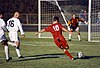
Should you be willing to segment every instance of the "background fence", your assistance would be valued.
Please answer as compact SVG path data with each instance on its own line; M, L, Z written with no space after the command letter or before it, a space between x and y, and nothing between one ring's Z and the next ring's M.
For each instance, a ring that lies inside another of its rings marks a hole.
M27 31L37 31L38 29L38 0L25 0L23 3L23 0L0 0L0 11L3 11L4 13L4 17L5 21L6 21L13 16L13 12L15 11L19 11L21 14L20 18L21 22L23 25L24 30ZM81 11L82 10L86 10L88 14L88 0L78 0L80 1L72 0L63 0L66 2L61 3L63 2L58 2L61 4L63 4L63 8L66 9L67 12L71 14L72 13L77 13L79 15ZM87 26L83 24L82 26L81 24L82 28L81 26L81 31L86 31Z
M19 18L23 26L24 31L38 31L38 14L21 14L20 18ZM83 33L85 31L86 33L87 29L87 25L83 24L80 25L80 29ZM12 14L5 14L4 20L6 21L14 15ZM67 26L65 25L64 25L65 27Z

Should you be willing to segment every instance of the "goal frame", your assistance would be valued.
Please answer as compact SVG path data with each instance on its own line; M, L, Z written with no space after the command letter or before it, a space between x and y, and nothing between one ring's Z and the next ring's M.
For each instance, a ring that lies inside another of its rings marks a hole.
M91 28L92 29L91 25L92 25L91 21L92 23L91 19L92 11L91 7L92 9L92 0L89 0L88 5L88 23L89 21L88 28L88 41L91 42L100 42L100 40L92 40L91 30L92 32Z

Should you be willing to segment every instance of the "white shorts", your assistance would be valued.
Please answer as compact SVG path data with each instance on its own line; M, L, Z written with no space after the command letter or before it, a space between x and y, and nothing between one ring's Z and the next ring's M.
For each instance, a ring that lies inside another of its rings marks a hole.
M1 41L6 40L6 38L5 34L0 37L0 42L3 42Z
M20 41L18 35L18 33L16 32L9 32L9 35L10 41Z
M78 27L74 30L79 31L79 27Z

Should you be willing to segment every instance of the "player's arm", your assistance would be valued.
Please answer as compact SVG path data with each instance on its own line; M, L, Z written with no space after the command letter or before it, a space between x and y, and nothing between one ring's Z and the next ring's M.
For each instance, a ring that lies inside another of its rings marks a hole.
M3 26L2 29L7 32L8 32L7 28L5 27L7 26Z
M22 25L18 19L17 24L18 22L18 26L22 36L25 37L24 31L23 30Z
M61 25L63 24L59 24L59 26L63 31L68 32L70 32L65 28L63 28L65 27Z
M90 24L84 20L85 19L79 18L79 21L81 21L86 24Z
M41 33L45 32L45 29L42 29L42 30L36 33L35 35L39 35L37 34Z
M8 32L7 27L6 29L6 25L4 21L2 21L3 25L2 24L2 29L7 32Z
M68 32L69 32L67 29L63 28L62 29L63 31Z

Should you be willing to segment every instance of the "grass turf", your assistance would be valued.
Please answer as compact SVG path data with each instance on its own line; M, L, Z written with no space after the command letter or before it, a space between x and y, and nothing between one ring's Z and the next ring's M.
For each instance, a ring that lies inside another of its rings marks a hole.
M68 42L70 47L69 51L76 59L73 61L69 60L69 59L63 52L63 51L58 48L54 43L52 38L40 38L40 39L35 36L34 37L34 32L26 32L26 36L25 38L21 38L21 52L23 56L24 56L26 57L22 59L18 59L16 55L15 48L11 46L9 46L10 51L10 55L14 58L9 62L5 62L5 58L3 46L0 45L1 46L0 49L0 68L100 68L100 50L99 52L100 46L100 42L95 42L97 43L91 42L86 41L85 37L82 41L74 40ZM83 59L77 59L76 53L80 51L83 52L85 54L85 58Z

